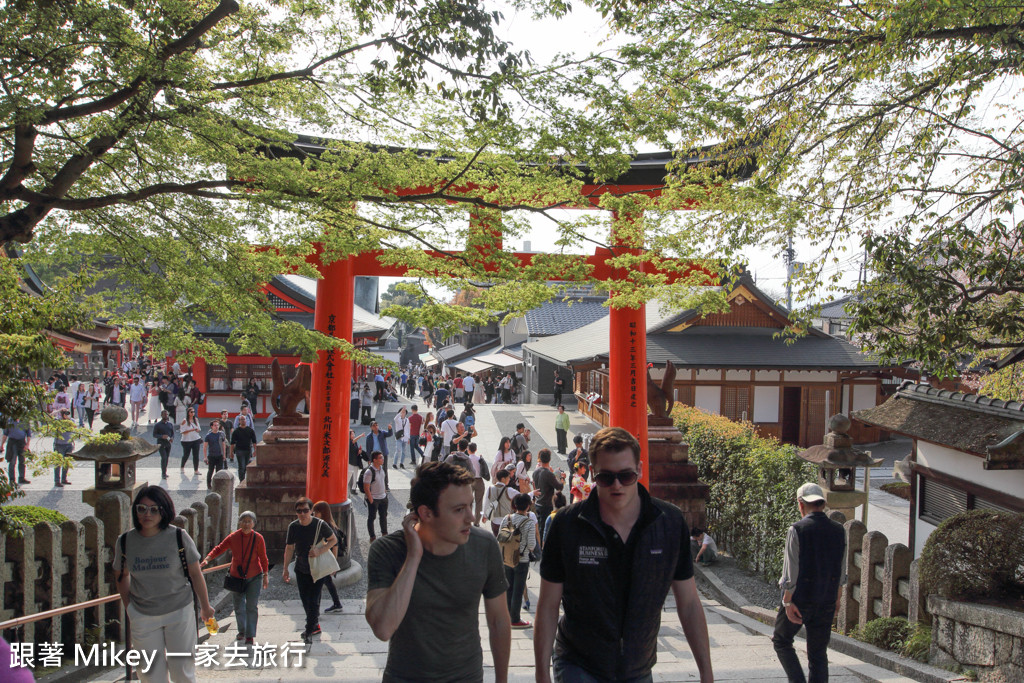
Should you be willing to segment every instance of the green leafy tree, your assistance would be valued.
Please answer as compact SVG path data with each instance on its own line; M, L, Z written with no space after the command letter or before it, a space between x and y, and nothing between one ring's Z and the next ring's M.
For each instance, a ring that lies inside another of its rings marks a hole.
M1024 344L1020 313L1019 245L1024 226L1018 209L1022 198L1024 117L1015 98L1022 69L1022 16L1018 4L892 0L865 3L828 0L667 0L649 3L592 0L622 34L621 65L607 85L594 100L617 103L612 121L620 128L686 150L710 137L737 145L757 144L759 168L750 185L733 193L733 201L694 216L693 238L715 239L726 256L749 244L782 250L789 234L818 250L804 274L806 289L838 284L844 248L858 248L860 238L869 251L875 278L862 291L854 332L864 332L868 348L892 359L918 358L930 372L952 373L963 354Z
M4 313L0 318L0 419L6 428L8 420L18 420L32 428L34 437L73 427L67 423L50 419L45 410L50 401L46 388L33 377L32 369L43 367L64 367L67 357L45 334L44 330L67 330L87 324L88 318L81 302L81 291L69 286L51 290L48 297L36 297L21 286L21 273L15 260L0 255L0 301L4 301ZM0 504L24 494L7 479L7 469L0 470ZM9 516L7 506L0 505L0 537L9 533L19 533L20 525ZM51 466L55 460L35 448L25 460L36 467Z

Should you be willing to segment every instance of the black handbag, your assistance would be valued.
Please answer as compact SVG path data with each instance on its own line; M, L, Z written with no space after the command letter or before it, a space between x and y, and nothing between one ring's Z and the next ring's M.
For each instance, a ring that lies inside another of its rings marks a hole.
M229 567L228 576L225 576L223 586L226 590L239 593L244 592L247 584L247 579L243 577L247 573L255 543L255 530L254 532L242 577L237 577L232 575Z

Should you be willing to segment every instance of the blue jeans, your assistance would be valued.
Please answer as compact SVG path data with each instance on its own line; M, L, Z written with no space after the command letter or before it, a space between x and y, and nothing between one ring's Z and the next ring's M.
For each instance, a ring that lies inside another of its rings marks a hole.
M827 649L831 634L831 627L835 611L835 602L827 604L797 604L806 630L808 663L808 675L806 679L793 645L794 637L802 626L789 621L784 608L780 608L776 619L772 641L777 655L790 683L826 683L828 679L828 666Z
M398 452L396 460L398 465L404 466L408 444L402 439L397 439L397 448Z
M555 656L553 660L553 671L555 683L612 683L613 679L606 678L595 675L575 664ZM645 676L629 679L623 683L652 683L653 677L650 673Z
M251 639L255 638L258 618L258 602L262 587L262 575L258 575L247 580L244 592L233 592L232 596L238 634Z
M409 454L412 466L416 466L416 455L418 452L421 464L425 458L424 453L419 443L420 436L419 435L411 437L409 444Z

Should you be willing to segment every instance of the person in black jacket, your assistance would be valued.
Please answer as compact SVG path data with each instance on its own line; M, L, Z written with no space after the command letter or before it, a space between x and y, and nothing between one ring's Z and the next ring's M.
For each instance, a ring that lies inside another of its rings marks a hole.
M167 469L170 452L175 432L174 424L171 421L167 410L161 410L161 419L154 425L153 432L154 437L157 439L159 448L162 478L167 479Z
M703 683L713 681L707 625L695 583L687 525L678 507L652 497L638 481L641 471L639 442L632 434L616 426L597 431L590 445L590 458L597 487L586 500L559 511L551 520L540 565L541 585L535 618L534 646L537 683L549 683L552 663L557 681L618 681L649 680L655 663L662 608L670 589L674 596L678 615ZM559 603L565 612L559 621Z
M250 461L255 445L258 441L258 437L252 427L247 416L239 414L238 427L232 431L230 442L232 449L232 457L236 459L239 478L239 482L245 482L247 467Z
M797 501L802 519L792 525L787 533L783 570L779 585L783 592L782 605L777 615L772 641L777 655L790 683L816 682L822 683L828 680L827 648L830 640L832 620L839 605L840 588L846 581L846 535L843 526L827 517L824 511L826 503L822 489L814 483L805 483L797 490ZM807 636L808 674L806 678L793 646L794 637L802 626L806 628Z

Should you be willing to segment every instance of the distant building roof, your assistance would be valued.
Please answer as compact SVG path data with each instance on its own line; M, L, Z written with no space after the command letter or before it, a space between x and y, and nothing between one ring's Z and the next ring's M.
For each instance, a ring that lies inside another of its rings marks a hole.
M820 304L820 309L817 317L822 318L836 318L840 319L845 318L852 318L852 316L846 309L847 305L857 300L857 296L852 294L844 297Z
M609 316L604 317L570 332L548 337L523 344L523 349L559 365L568 365L595 360L609 353ZM663 313L661 305L655 300L646 305L646 319L648 331L659 326L675 314Z
M575 330L602 318L608 315L609 309L599 301L575 301L554 300L545 303L538 307L527 312L525 318L528 333L529 337L542 337L556 335Z
M948 391L908 381L901 385L897 392L884 403L873 408L855 412L852 417L862 422L927 442L986 457L985 469L1024 469L1024 405L1014 401L1004 401L979 395Z
M818 370L869 370L879 368L878 362L861 352L844 340L829 336L805 335L789 340L776 336L779 330L770 328L719 327L694 327L680 332L668 332L649 335L647 339L647 361L660 366L670 359L678 367L701 368L756 368Z

